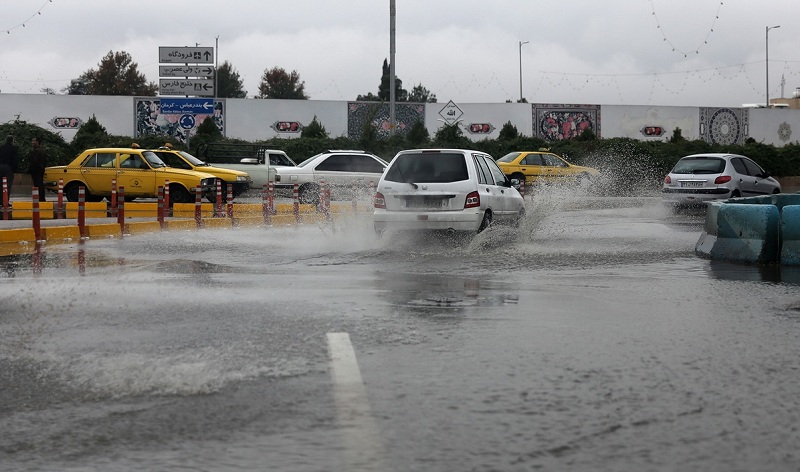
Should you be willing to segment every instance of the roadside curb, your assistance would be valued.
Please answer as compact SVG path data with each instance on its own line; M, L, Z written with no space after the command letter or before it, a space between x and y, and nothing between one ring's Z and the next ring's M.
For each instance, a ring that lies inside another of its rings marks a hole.
M35 245L72 243L89 239L123 238L131 235L172 231L189 231L194 230L289 226L329 223L335 218L351 215L368 213L365 205L347 204L332 204L329 212L320 212L315 205L301 204L296 206L292 204L277 204L273 214L264 214L262 204L235 204L221 217L212 204L201 204L200 217L196 218L196 204L174 204L172 216L158 220L155 203L125 203L125 220L120 222L116 217L107 216L104 203L98 203L96 208L89 210L91 204L87 203L87 213L93 215L82 226L70 207L67 211L68 218L58 219L43 209L40 225L38 238L32 219L31 202L18 202L26 205L19 206L16 219L0 220L0 256L30 253ZM27 210L26 218L22 216Z

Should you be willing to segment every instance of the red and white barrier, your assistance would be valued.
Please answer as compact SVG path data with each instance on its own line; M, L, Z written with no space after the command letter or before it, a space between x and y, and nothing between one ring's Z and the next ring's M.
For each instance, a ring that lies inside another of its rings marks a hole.
M80 186L78 190L78 223L80 238L88 238L85 225L85 187Z
M124 207L125 207L124 202L125 201L124 196L124 186L120 186L118 189L119 196L118 205L118 211L117 215L118 223L120 226L121 232L124 233L124 226L125 222Z
M201 228L202 224L202 212L201 214L202 208L202 188L198 186L195 189L195 209L194 216L197 228Z
M164 213L166 217L171 216L170 190L169 189L169 180L165 180L164 185Z
M58 180L57 205L56 212L56 216L58 219L62 219L66 217L65 211L64 198L64 189L63 178Z
M41 235L41 224L39 198L39 191L38 187L33 186L32 189L32 223L34 232L34 236L37 243L42 240Z
M216 178L216 206L214 214L215 217L222 216L222 193L221 180Z
M294 212L296 222L298 223L300 222L299 201L299 184L295 183L293 186L293 214Z
M10 217L9 196L9 191L8 186L7 179L4 175L2 178L2 195L3 215L3 219L7 221Z

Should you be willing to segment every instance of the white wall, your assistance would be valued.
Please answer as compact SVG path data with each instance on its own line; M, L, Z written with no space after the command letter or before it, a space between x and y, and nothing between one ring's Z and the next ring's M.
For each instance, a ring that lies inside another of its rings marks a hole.
M10 122L17 118L61 134L66 141L71 141L77 130L73 128L55 126L52 121L57 118L78 118L84 122L94 115L110 134L135 136L135 105L137 98L131 97L46 95L30 94L0 94L0 122ZM297 121L306 126L316 116L332 137L348 136L348 101L334 101L241 99L224 99L225 105L224 119L226 136L250 141L263 140L278 136L288 138L299 137L299 133L280 133L271 127L277 121ZM700 108L688 107L603 105L600 109L600 136L604 138L623 137L642 140L668 140L676 127L680 128L684 137L691 140L700 138ZM474 141L497 138L504 123L511 122L522 135L532 135L533 118L531 104L509 103L454 103L460 112L458 119L466 137ZM800 141L800 110L784 109L734 109L737 113L742 112L747 116L746 135L757 141L778 146ZM432 137L442 125L445 117L441 113L448 103L425 104L425 124ZM488 122L492 127L490 133L470 133L468 125ZM641 131L645 127L662 127L665 132L660 136L650 137L643 135Z

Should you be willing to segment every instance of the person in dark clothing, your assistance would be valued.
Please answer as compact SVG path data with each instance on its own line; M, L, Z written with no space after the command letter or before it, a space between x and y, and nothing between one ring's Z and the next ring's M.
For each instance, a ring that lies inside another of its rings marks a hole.
M14 145L14 136L8 135L5 142L0 148L0 185L2 185L2 177L7 178L7 187L9 195L11 194L11 189L14 179L14 175L17 170L18 160L18 154L17 149Z
M38 188L40 202L46 201L45 195L46 191L44 184L44 174L47 163L47 159L38 137L33 137L31 143L33 148L29 156L30 169L29 169L32 180L33 186Z

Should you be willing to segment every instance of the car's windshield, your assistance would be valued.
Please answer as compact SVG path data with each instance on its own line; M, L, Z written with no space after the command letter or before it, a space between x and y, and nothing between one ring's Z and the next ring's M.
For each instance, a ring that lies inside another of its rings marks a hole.
M167 165L154 153L150 151L145 151L141 154L153 168L167 167Z
M386 174L385 180L394 182L413 183L431 183L438 182L442 183L468 180L468 172L465 157L459 153L414 153L412 154L403 154L397 157Z
M724 171L726 161L720 158L706 157L695 157L691 158L682 158L673 168L672 173L677 174L718 174Z
M187 152L183 151L178 151L178 153L193 165L196 166L203 166L207 165L206 163Z
M518 152L512 152L498 159L497 162L511 163L514 159L515 159L521 154Z

